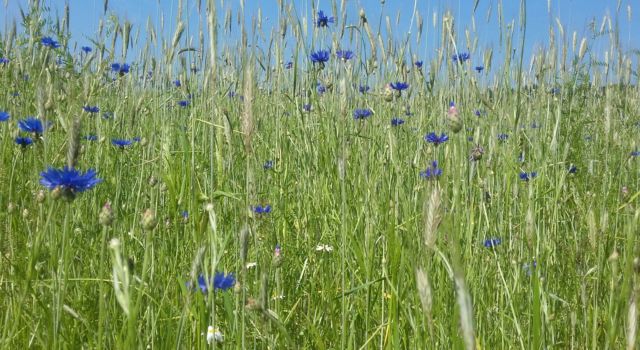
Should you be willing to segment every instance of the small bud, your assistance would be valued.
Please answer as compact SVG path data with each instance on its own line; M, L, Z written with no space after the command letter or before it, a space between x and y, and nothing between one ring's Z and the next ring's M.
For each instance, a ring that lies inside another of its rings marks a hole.
M44 202L46 198L46 194L44 190L39 190L36 194L35 198L37 203L41 204L42 203Z
M390 84L386 84L385 89L383 94L384 100L387 102L392 102L395 96L394 90L391 88Z
M617 261L619 258L619 254L615 248L614 249L613 253L609 256L608 260L611 261Z
M7 213L11 214L12 213L15 211L16 207L16 206L13 202L9 202L7 206Z
M635 273L640 273L640 258L636 257L633 261L633 266Z
M470 158L470 160L475 161L477 161L481 159L484 153L484 151L482 147L480 145L476 145L471 151Z
M452 101L450 108L447 113L447 118L449 125L450 129L455 133L459 132L462 128L462 121L459 116L457 110L455 106Z
M207 333L207 342L210 346L214 341L217 343L222 343L224 340L224 336L220 331L219 329L215 328L212 326L208 326Z
M152 176L150 176L148 180L148 182L149 186L154 187L158 182L156 177Z
M51 197L55 200L57 200L63 196L63 191L62 187L58 186L53 189L51 193Z
M144 230L148 231L152 231L157 225L158 221L154 212L152 209L147 209L143 214L141 223L143 227Z
M29 213L28 209L24 208L26 209L23 209L22 214L22 216L24 219L28 219L29 215Z
M103 206L99 214L99 223L104 226L110 226L113 222L115 218L113 211L113 210L109 201L107 201Z

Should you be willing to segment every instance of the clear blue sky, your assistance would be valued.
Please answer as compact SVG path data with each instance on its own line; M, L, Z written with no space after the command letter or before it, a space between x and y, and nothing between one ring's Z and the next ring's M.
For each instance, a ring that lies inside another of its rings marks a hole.
M620 14L616 15L618 0L550 0L552 18L547 12L548 0L527 0L526 64L536 46L548 46L550 19L557 33L555 18L560 19L570 45L573 31L578 32L578 43L582 36L589 36L589 23L595 20L596 28L600 28L603 16L608 13L615 26L616 19L619 26L620 41L625 51L640 48L640 36L632 33L640 33L640 3L636 0L621 0ZM433 48L438 45L439 32L433 29L432 19L434 11L440 14L445 10L452 10L459 38L458 45L464 46L464 30L471 27L474 17L480 52L489 47L494 49L494 65L498 64L504 54L499 44L498 17L498 0L479 0L477 11L473 13L474 0L436 1L417 0L417 9L425 21L425 31L419 45L415 41L415 21L411 41L414 51L422 59L433 58ZM160 17L164 16L167 38L172 36L178 4L178 0L109 0L109 12L129 21L143 31L149 18L157 25ZM403 38L409 30L414 0L386 0L384 7L376 0L347 0L347 23L357 24L359 8L364 8L371 23L376 30L381 12L391 18L396 39ZM71 10L71 20L72 44L84 45L89 44L88 38L95 37L99 20L103 15L103 0L68 0ZM264 19L265 33L270 33L270 27L278 22L276 0L245 0L247 20L261 8ZM5 32L13 18L20 22L19 7L27 8L28 0L1 0L2 6L6 9L0 16L0 31ZM294 1L299 16L307 18L310 24L313 20L312 5L331 13L332 1L326 0L311 1ZM198 16L196 7L199 0L184 0L183 18L191 23L189 33L197 43ZM503 0L503 19L506 24L514 20L517 34L519 7L519 0ZM216 0L221 16L228 9L239 11L239 0ZM601 60L604 51L608 48L607 38L600 38L591 42L591 47ZM65 0L40 0L45 4L62 13ZM627 17L627 5L632 7L631 22ZM400 14L399 27L395 27L395 18ZM386 32L386 24L383 19L381 31ZM202 0L203 5L208 1Z

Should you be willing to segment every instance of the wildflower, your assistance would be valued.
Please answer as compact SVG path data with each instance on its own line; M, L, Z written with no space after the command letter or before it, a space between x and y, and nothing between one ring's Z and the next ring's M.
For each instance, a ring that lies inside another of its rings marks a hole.
M541 128L541 124L539 124L534 121L533 123L532 121L531 128L534 129Z
M253 208L254 213L259 214L267 214L271 213L271 205L268 204L264 206L258 205Z
M640 156L640 151L633 151L629 154L633 157L637 157Z
M208 326L207 332L207 336L206 337L208 345L211 345L214 341L218 343L220 343L224 341L224 336L220 331L218 328L214 328L213 326Z
M368 109L358 109L354 110L353 114L353 118L356 120L361 119L359 120L364 120L364 119L369 117L373 114L372 110L367 108Z
M509 136L510 135L503 133L501 133L497 135L497 137L499 141L503 141L503 142L507 140Z
M225 276L225 274L221 272L216 272L212 279L210 280L210 284L208 282L204 275L200 274L197 279L198 286L202 292L202 293L207 294L209 291L209 285L211 285L215 290L226 290L232 287L235 283L235 276L231 273ZM190 286L190 283L187 285Z
M359 92L363 94L364 94L370 90L370 87L367 85L360 85L359 88Z
M316 89L318 93L318 94L322 94L326 92L326 88L323 84L319 83L317 83L317 87Z
M424 179L428 180L435 179L440 176L441 176L443 171L442 169L438 167L438 163L435 159L433 162L432 160L431 166L424 170L419 173L419 176Z
M130 67L128 64L124 63L120 64L121 63L113 63L111 66L112 71L115 73L117 73L122 76L130 71Z
M537 262L535 259L530 263L524 263L522 267L523 269L523 270L527 276L531 276L533 272L537 267Z
M326 16L322 10L319 10L317 14L317 19L316 21L317 27L328 27L329 22L330 23L334 23L335 21L334 17L332 16L330 17Z
M477 161L481 159L484 153L484 149L478 144L471 150L470 159L472 161Z
M181 87L181 81L178 79L177 79L173 81L173 83L175 86L176 87Z
M329 253L333 251L333 247L329 245L325 244L320 244L315 247L316 252L324 252Z
M269 170L273 168L274 164L273 160L267 160L263 165L263 169L265 170Z
M423 61L417 61L415 62L414 63L414 64L416 68L421 69L423 66Z
M32 138L28 137L16 137L14 141L15 141L15 143L23 148L23 149L32 144L33 144L33 142Z
M179 102L178 100L178 105L184 108L188 106L190 102L187 100L180 100Z
M554 87L549 90L549 92L550 94L555 96L560 94L561 93L561 89L557 87Z
M82 46L81 49L83 52L87 54L92 51L92 48L87 46Z
M107 119L112 119L114 115L113 116L113 112L105 112L102 114L102 118L106 120Z
M9 63L10 61L9 59L4 57L0 57L0 64L5 65Z
M141 140L141 137L137 136L135 137L133 137L132 140L134 142L141 142L142 138Z
M484 246L487 248L493 248L501 244L502 243L501 238L495 237L491 237L493 238L489 238L484 241Z
M443 133L439 136L435 133L433 132L428 133L424 138L426 142L434 144L436 146L447 141L449 139L447 135Z
M399 118L393 118L391 121L391 125L394 126L398 126L403 124L406 122L403 119Z
M315 52L313 52L310 56L310 58L313 64L319 63L322 67L326 61L327 63L330 57L330 52L326 50L319 50Z
M409 86L410 85L404 82L396 82L394 83L390 83L390 87L395 90L399 92L400 92L407 89Z
M289 61L290 62L285 63L284 67L285 69L289 69L293 68L293 62Z
M130 140L120 139L112 139L112 145L113 145L122 149L123 149L128 146L129 146L134 142Z
M0 111L0 122L3 122L8 120L9 118L10 120L10 115L9 113L4 111Z
M15 91L11 93L12 98L13 97L17 97L20 96L20 93L17 91Z
M480 110L475 110L474 113L477 117L481 117L484 113L484 111Z
M280 257L281 255L281 246L278 244L276 244L274 251L274 257Z
M35 134L35 135L39 135L43 133L45 129L45 127L42 122L42 121L36 118L32 117L27 117L27 118L19 121L18 124L19 127L22 131Z
M66 197L72 199L77 192L83 192L92 188L103 180L96 177L97 173L94 169L89 169L87 172L83 173L75 169L66 166L61 169L57 169L50 167L45 171L41 172L40 184L51 190L61 191Z
M353 52L350 50L338 50L336 53L336 57L346 62L347 61L353 58L354 56Z
M480 73L484 70L484 66L476 66L475 69L478 73Z
M144 230L147 231L152 231L157 225L158 224L158 220L155 214L155 212L151 209L147 208L143 213L142 215L141 224Z
M449 108L447 112L447 119L450 127L453 132L455 133L459 132L462 128L462 122L458 115L458 112L454 102L452 100L449 105Z
M187 222L189 218L189 214L187 210L183 210L180 214L180 215L182 218L183 222Z
M308 112L310 112L312 107L311 104L304 104L302 107L303 111Z
M577 173L577 167L575 165L571 164L568 169L569 170L567 170L569 174L573 174Z
M93 114L95 113L99 113L100 110L98 106L93 106L85 105L84 107L83 105L83 110L86 112Z
M457 54L455 54L451 57L454 62L458 62L463 63L466 61L470 58L470 54L466 52Z
M50 37L43 37L41 40L42 45L49 48L56 49L60 47L60 44L55 40Z
M526 181L528 182L529 180L534 178L537 177L537 172L533 171L535 172L526 173L528 172L522 172L519 174L519 178L524 181Z

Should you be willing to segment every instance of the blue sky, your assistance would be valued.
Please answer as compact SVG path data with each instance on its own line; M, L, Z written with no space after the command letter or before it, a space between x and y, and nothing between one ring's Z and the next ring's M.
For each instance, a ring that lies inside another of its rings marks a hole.
M473 12L474 0L436 1L417 0L417 9L425 21L425 30L419 44L415 41L416 27L410 28L414 2L410 0L386 0L384 6L377 0L347 0L347 23L357 24L359 8L364 8L371 25L377 29L381 13L390 17L396 39L406 38L407 30L412 32L411 42L413 51L421 59L433 58L433 49L438 46L439 31L434 29L432 20L434 12L441 14L446 10L452 11L459 37L457 45L465 47L464 29L472 29L474 21L478 40L479 52L491 47L494 51L494 65L499 64L504 52L499 40L498 19L498 4L503 3L503 21L507 23L514 22L518 33L519 0L480 0L476 12ZM578 44L583 36L589 37L589 23L595 20L596 28L600 28L603 16L608 13L614 25L618 23L621 43L624 51L640 48L640 37L631 33L640 33L640 4L635 0L620 0L620 13L616 14L618 0L527 0L527 25L525 59L527 64L533 50L541 46L548 46L550 22L557 34L556 17L561 21L570 46L574 30L578 35ZM109 12L134 24L134 28L144 29L148 19L157 25L160 18L164 18L167 38L172 36L178 4L178 0L109 0ZM99 19L103 17L103 0L68 0L71 10L72 45L77 42L78 46L89 44L88 38L96 37ZM246 0L246 21L261 8L265 33L270 33L270 27L278 23L277 0ZM13 18L20 22L19 7L27 8L28 0L1 0L1 4L6 9L0 17L0 31L5 32ZM197 8L198 0L183 0L183 20L190 23L188 34L197 42L198 15ZM312 6L331 13L333 1L294 1L298 15L312 21ZM240 10L239 0L216 0L221 17L228 8L236 13ZM608 38L602 37L590 42L590 47L601 59L608 46ZM65 0L40 0L61 14ZM634 12L630 22L627 17L627 6L631 6ZM382 20L382 33L386 35L386 21ZM356 45L345 40L341 44L345 46ZM395 24L398 14L400 19L397 28ZM550 3L551 17L547 11ZM514 47L518 46L516 37Z

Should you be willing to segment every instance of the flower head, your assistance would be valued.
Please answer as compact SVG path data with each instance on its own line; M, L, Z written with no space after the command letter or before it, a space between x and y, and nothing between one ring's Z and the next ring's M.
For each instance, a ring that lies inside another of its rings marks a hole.
M302 107L303 111L308 112L310 112L312 107L311 104L304 104Z
M368 109L358 109L354 110L353 114L353 118L357 120L359 119L361 120L365 119L369 117L373 114L372 110L367 108Z
M447 141L449 139L447 135L443 133L439 136L434 132L431 132L424 137L424 138L426 142L434 144L436 146Z
M95 113L99 113L100 110L98 106L93 106L85 105L84 107L83 105L83 110L86 112L94 114Z
M3 122L8 120L9 118L10 120L10 115L9 113L4 111L0 111L0 122Z
M179 106L184 108L188 106L190 102L191 101L185 100L182 100L178 101L178 103Z
M209 292L209 286L211 286L216 290L226 290L234 286L235 282L235 278L232 272L227 275L221 272L216 272L212 279L211 279L209 284L207 280L203 274L199 275L197 280L199 289L205 294ZM190 286L190 283L187 285Z
M507 140L509 137L509 135L504 133L501 133L497 135L498 140L503 142Z
M397 91L401 91L406 90L409 86L410 85L404 82L396 82L394 83L390 83L390 87L395 90Z
M568 169L567 170L569 174L573 174L577 173L577 169L578 170L576 166L572 164L568 167Z
M317 14L317 19L316 21L317 27L328 27L329 22L330 23L334 23L335 21L334 17L332 16L330 17L326 16L322 10L319 10Z
M32 138L28 137L16 137L14 141L15 141L16 144L25 148L30 145L34 143L33 142Z
M0 64L4 65L9 63L10 61L9 59L4 57L0 57Z
M329 60L330 56L330 52L326 50L318 50L318 51L311 53L310 58L313 64L317 63L322 65L323 64Z
M43 37L41 40L42 45L49 48L56 49L60 47L60 44L55 40L50 37Z
M92 51L92 48L88 46L82 46L81 49L84 53L88 53Z
M273 160L267 160L263 165L263 169L265 170L269 170L273 168L274 164Z
M123 75L130 72L130 66L126 63L121 63L123 64L117 63L113 63L111 66L111 68L114 73L118 73L119 75Z
M359 88L359 92L363 94L364 94L370 90L370 87L367 85L360 85Z
M316 91L317 89L318 94L322 94L326 92L326 88L322 83L318 82L317 85Z
M537 177L537 172L533 171L535 172L526 173L528 172L522 172L519 174L519 178L524 181L526 181L528 182L529 180Z
M39 135L43 133L45 129L45 127L40 119L39 119L32 117L27 117L27 118L19 121L18 124L19 127L22 131Z
M338 50L336 53L336 57L344 61L347 61L353 58L354 56L353 52L350 50Z
M487 248L493 248L501 244L502 243L501 238L497 237L493 237L486 239L484 242L484 246Z
M466 52L462 52L464 53L454 54L452 57L453 62L458 62L463 63L469 59L470 58L470 54Z
M64 168L60 169L49 167L48 170L41 172L40 184L41 184L51 190L60 188L65 193L72 196L76 193L83 192L92 188L103 180L96 177L97 173L94 169L89 169L87 172L83 173L73 168L65 166Z
M391 125L394 126L398 126L403 124L406 122L403 119L399 118L393 118L391 121Z
M254 206L253 211L257 214L267 214L271 213L272 210L271 205L268 204L264 206L258 205Z
M89 141L97 141L98 139L97 135L91 134L89 135L84 136L84 140Z
M123 149L128 146L130 146L133 142L134 141L123 139L112 139L112 145L113 145L122 149Z
M178 79L177 79L173 81L174 86L177 87L181 87L181 81Z
M415 62L414 63L414 64L416 68L421 69L423 66L423 61L417 61Z
M480 73L484 70L484 66L476 66L475 69L478 73Z
M438 167L438 163L435 159L428 168L420 172L419 175L422 178L428 180L436 179L437 177L441 176L443 171L442 169Z

